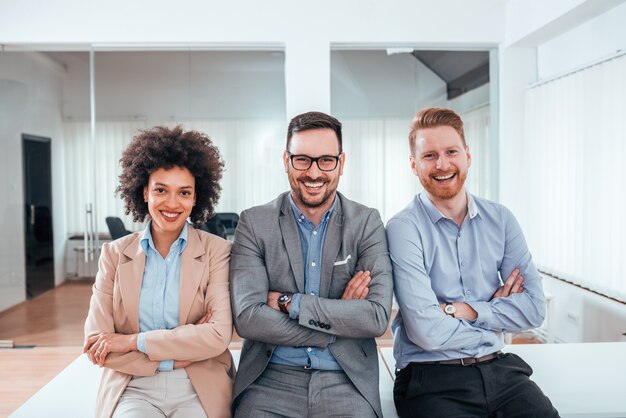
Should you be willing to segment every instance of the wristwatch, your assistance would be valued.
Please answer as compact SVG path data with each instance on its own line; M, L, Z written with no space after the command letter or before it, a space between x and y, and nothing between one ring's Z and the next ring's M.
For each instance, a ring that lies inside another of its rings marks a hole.
M290 304L292 299L292 295L290 294L286 294L286 293L280 295L277 300L277 303L280 309L283 313L289 314L289 312L287 308L289 304Z
M451 303L447 303L444 307L444 311L446 315L451 316L454 318L455 318L456 309L454 305Z

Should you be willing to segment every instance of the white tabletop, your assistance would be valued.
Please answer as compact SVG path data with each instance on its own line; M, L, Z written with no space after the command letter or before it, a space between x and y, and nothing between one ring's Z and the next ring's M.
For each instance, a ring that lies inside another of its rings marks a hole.
M602 417L626 417L626 390L623 386L626 382L626 343L622 342L609 343L547 344L507 345L503 351L514 353L523 358L534 370L532 378L550 399L563 418ZM393 348L380 348L383 359L393 372L395 365L393 355Z
M89 418L94 416L97 390L99 386L102 369L91 364L85 355L81 355L34 395L9 417L14 418L30 418L44 416L48 418ZM379 365L380 392L384 417L397 418L393 401L393 380L384 362L380 357ZM239 365L240 349L231 349L235 365Z

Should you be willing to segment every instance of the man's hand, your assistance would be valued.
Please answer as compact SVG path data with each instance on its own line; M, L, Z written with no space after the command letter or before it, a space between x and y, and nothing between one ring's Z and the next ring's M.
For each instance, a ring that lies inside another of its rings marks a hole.
M89 359L92 363L101 367L103 366L108 353L115 352L124 353L137 350L137 334L128 334L130 335L114 333L102 333L91 336L86 340L82 351L87 354Z
M370 271L358 271L348 283L341 298L343 300L348 300L353 299L355 300L364 299L368 296L369 290L368 286L371 281Z
M477 312L468 304L463 302L455 302L451 304L456 308L455 319L463 319L471 321L475 320L478 316ZM444 309L447 303L442 303L438 305L445 315Z
M520 274L520 270L516 268L511 273L503 285L499 287L493 295L492 299L510 296L514 294L523 292L523 285L524 277Z
M267 301L267 305L272 308L280 312L282 312L279 307L278 304L278 298L284 293L282 292L270 291L268 292ZM287 309L289 313L290 311L290 304L291 303L287 304Z

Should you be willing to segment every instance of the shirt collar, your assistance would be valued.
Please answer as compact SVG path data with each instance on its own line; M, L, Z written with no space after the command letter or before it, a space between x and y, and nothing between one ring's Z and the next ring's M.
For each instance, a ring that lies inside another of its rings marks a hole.
M421 203L424 207L432 223L436 223L438 221L442 218L448 218L439 211L428 197L426 193L419 193L417 197ZM473 197L470 193L465 190L467 198L467 205L469 218L472 219L476 217L479 214L477 205Z
M151 225L152 221L149 221L146 227L143 232L140 243L144 252L148 255L148 249L149 247L156 251L151 232ZM186 221L180 234L176 241L172 245L172 247L178 244L179 248L178 254L182 253L186 246L188 237L188 225Z
M306 219L309 223L311 222L300 210L296 205L292 197L291 193L289 193L289 201L295 217L297 219ZM327 222L331 215L337 204L337 196L336 194L333 203L326 213L322 217L320 224Z

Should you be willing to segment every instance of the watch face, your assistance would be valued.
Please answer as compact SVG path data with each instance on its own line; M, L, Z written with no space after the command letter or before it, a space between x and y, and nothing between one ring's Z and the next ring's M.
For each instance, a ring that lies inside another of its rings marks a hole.
M446 305L444 309L446 314L454 314L456 312L456 308L453 305L449 304L450 305Z
M291 296L286 294L282 294L278 299L278 303L280 304L284 304L288 303L291 299Z

